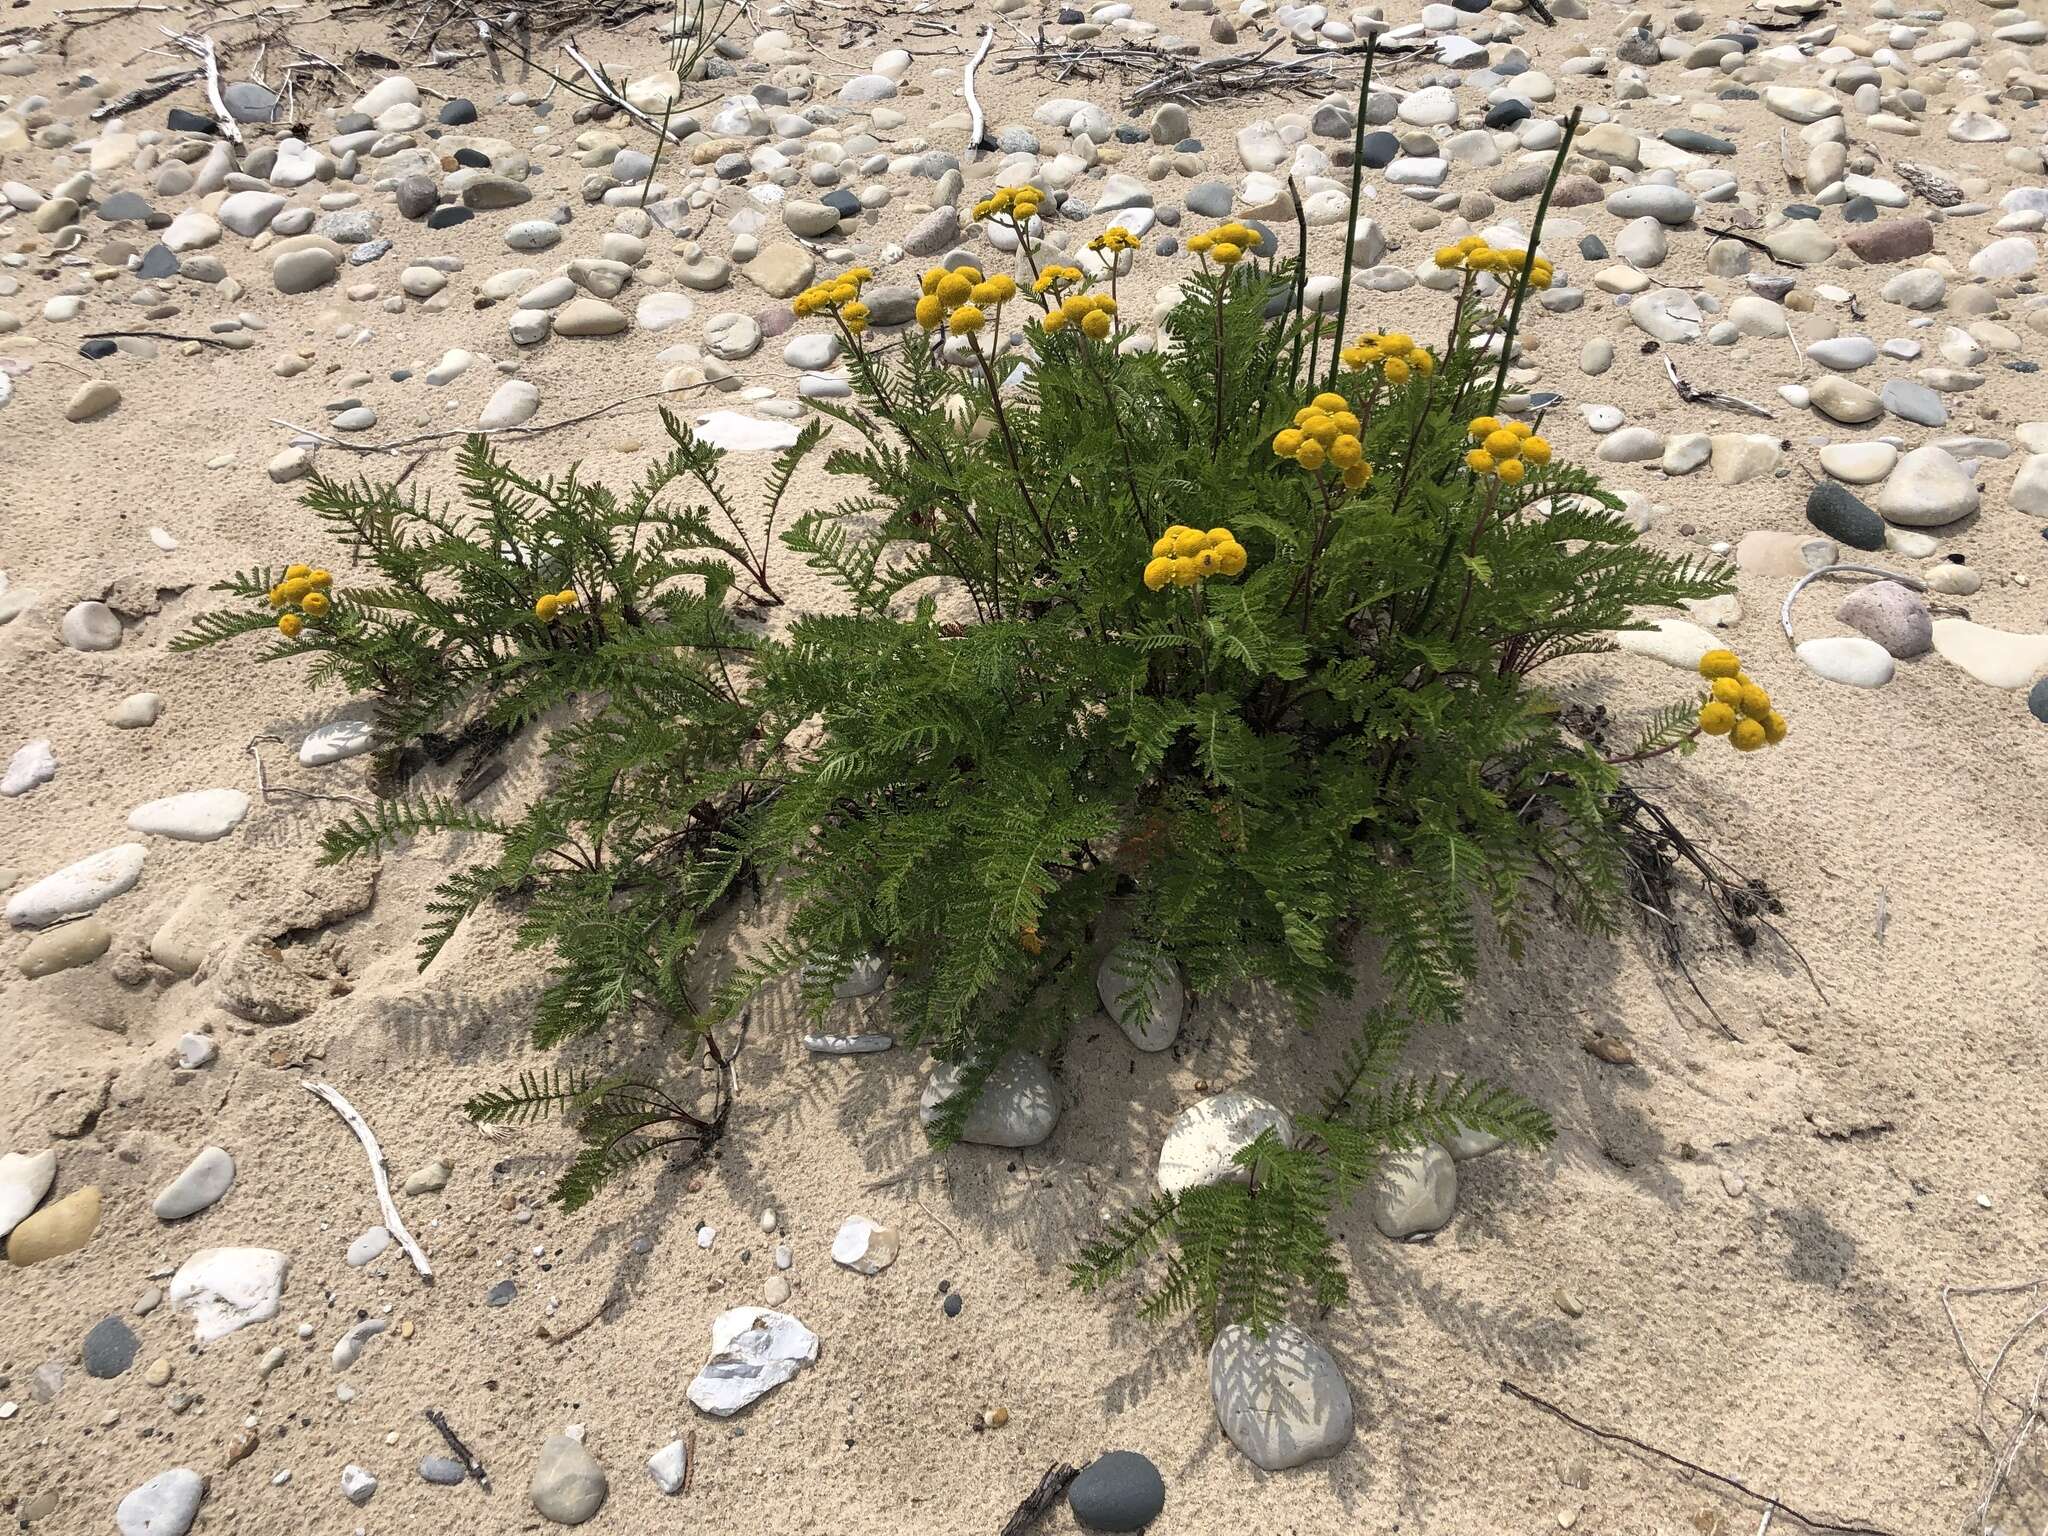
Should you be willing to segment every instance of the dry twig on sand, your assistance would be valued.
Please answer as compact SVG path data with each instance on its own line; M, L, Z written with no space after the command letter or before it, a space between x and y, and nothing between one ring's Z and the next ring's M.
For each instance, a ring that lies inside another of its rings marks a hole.
M709 387L708 382L652 391L614 401L592 410L538 425L522 425L494 428L449 429L425 433L384 443L357 443L279 418L270 419L272 424L324 445L362 454L395 454L422 444L433 444L475 436L534 435L589 421L628 404L690 392Z
M1992 1505L2015 1469L2024 1450L2041 1427L2044 1415L2044 1395L2048 1395L2048 1347L2044 1347L2030 1388L2021 1388L2025 1396L2017 1398L1997 1387L1998 1376L2026 1337L2048 1322L2048 1274L2026 1281L1974 1286L1943 1285L1939 1296L1963 1361L1979 1391L1973 1427L1993 1456L1992 1470L1973 1514L1976 1529L1989 1529ZM2026 1294L2041 1303L2007 1335L1988 1368L1980 1366L1965 1339L1952 1302L1954 1298ZM2018 1415L2009 1427L1999 1423L1991 1408L1994 1395Z
M1078 1469L1067 1463L1056 1463L1048 1469L1035 1489L1023 1499L1001 1529L999 1536L1021 1536L1041 1519L1064 1495L1068 1486L1078 1475Z
M1603 1441L1623 1445L1705 1478L1765 1506L1764 1530L1768 1528L1772 1515L1781 1514L1813 1531L1841 1536L1893 1536L1882 1528L1861 1524L1841 1524L1806 1515L1782 1498L1760 1493L1736 1479L1618 1431L1600 1428L1580 1419L1558 1406L1504 1379L1498 1383L1501 1391L1554 1417L1582 1433Z

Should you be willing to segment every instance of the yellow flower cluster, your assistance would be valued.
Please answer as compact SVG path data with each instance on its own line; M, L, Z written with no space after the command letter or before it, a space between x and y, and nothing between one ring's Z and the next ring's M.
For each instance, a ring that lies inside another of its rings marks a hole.
M1033 285L1033 293L1042 296L1070 283L1081 283L1085 281L1085 275L1080 268L1070 265L1050 264L1041 269Z
M559 593L545 594L536 600L533 609L535 616L545 623L550 623L563 613L580 605L580 599L574 589L565 588Z
M963 266L955 269L931 268L922 277L922 295L916 306L916 321L927 332L944 323L952 334L964 336L978 332L986 324L987 312L1015 298L1019 290L1014 279L1002 273L986 278L978 267Z
M1466 465L1475 475L1495 477L1510 485L1519 484L1525 477L1528 465L1544 465L1551 460L1551 446L1525 423L1480 416L1468 422L1468 433L1476 445L1465 456Z
M862 287L873 275L872 269L855 266L827 283L816 285L801 292L791 303L796 316L805 317L822 312L835 312L851 334L858 335L865 330L870 314L869 308L859 297Z
M1368 333L1340 353L1344 367L1360 371L1379 365L1388 382L1397 385L1406 383L1412 375L1430 376L1436 361L1431 353L1404 333Z
M1493 248L1482 237L1474 235L1436 250L1434 259L1437 266L1446 269L1463 269L1473 272L1489 272L1511 279L1520 272L1528 257L1526 249ZM1529 276L1531 285L1539 289L1548 289L1555 278L1550 260L1539 254L1534 259Z
M1709 693L1698 713L1699 730L1710 736L1727 736L1735 750L1747 752L1782 742L1788 731L1787 721L1773 706L1769 693L1743 672L1738 656L1732 650L1718 649L1707 652L1699 661L1699 674L1708 681Z
M1296 462L1304 470L1314 475L1328 466L1337 469L1346 490L1361 490L1372 478L1373 467L1364 461L1359 419L1341 394L1322 393L1295 413L1293 426L1277 433L1271 445L1276 456Z
M1193 252L1227 268L1259 249L1263 241L1262 233L1240 222L1233 221L1192 237L1187 246Z
M301 634L306 618L321 619L331 611L331 574L325 570L295 563L288 566L283 579L268 592L268 604L274 610L297 610L281 612L276 626L287 639Z
M1089 241L1088 246L1089 250L1114 256L1129 251L1136 251L1140 245L1139 239L1124 227L1120 225L1111 227Z
M1086 337L1097 340L1106 339L1111 333L1117 308L1115 299L1106 294L1070 294L1063 299L1058 307L1049 309L1039 322L1047 333L1055 333L1070 326L1078 327Z
M1143 580L1148 590L1157 591L1169 585L1188 588L1213 575L1234 576L1244 571L1248 555L1227 527L1216 527L1207 531L1174 524L1153 545L1152 557L1143 570Z
M1000 189L973 207L973 218L984 219L1000 213L1008 216L1016 225L1021 226L1037 215L1044 195L1036 186L1026 184Z

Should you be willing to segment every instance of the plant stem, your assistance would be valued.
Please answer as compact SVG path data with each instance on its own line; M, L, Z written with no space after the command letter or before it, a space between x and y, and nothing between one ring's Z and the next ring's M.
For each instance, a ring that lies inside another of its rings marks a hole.
M1378 36L1376 31L1368 35L1365 59L1355 117L1352 150L1352 171L1345 237L1345 245L1337 315L1336 337L1330 365L1329 387L1333 389L1346 330L1355 256L1355 226L1359 213L1363 166L1362 149Z
M1488 405L1487 415L1496 411L1503 390L1520 318L1530 284L1530 277L1539 247L1541 233L1553 195L1581 119L1582 109L1575 105L1567 119L1559 146L1539 201L1525 251L1523 266L1516 283L1512 307L1505 332L1501 338L1501 352Z
M1698 739L1703 730L1696 726L1692 731L1665 746L1652 750L1612 757L1603 757L1602 761L1609 766L1623 766L1650 760L1683 748Z

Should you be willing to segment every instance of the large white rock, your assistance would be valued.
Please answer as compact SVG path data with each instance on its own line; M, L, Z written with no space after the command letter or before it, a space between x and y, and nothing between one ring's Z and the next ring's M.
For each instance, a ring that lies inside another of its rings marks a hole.
M365 719L343 719L320 726L309 732L302 742L298 754L301 765L309 767L329 765L370 751L375 743L373 722Z
M1236 1448L1264 1471L1277 1471L1337 1455L1352 1438L1355 1421L1351 1393L1335 1361L1318 1342L1292 1325L1282 1324L1261 1341L1244 1326L1231 1325L1219 1333L1209 1352L1208 1373L1212 1404L1220 1427Z
M794 423L754 417L739 412L720 410L700 416L693 425L694 435L700 440L730 452L745 452L787 448L796 441L800 430Z
M185 1536L192 1526L205 1492L205 1481L197 1471L180 1467L161 1472L128 1493L118 1504L114 1517L120 1536Z
M127 818L130 831L161 836L181 841L210 842L225 836L243 821L251 805L248 795L235 788L190 791L148 802L134 809Z
M1133 1045L1144 1052L1165 1051L1175 1039L1182 1021L1185 997L1178 970L1171 958L1154 946L1127 940L1116 945L1097 970L1097 989L1102 1005Z
M68 865L18 892L7 901L4 915L13 927L42 928L59 920L92 912L107 901L133 888L139 879L147 850L142 843L124 843Z
M1248 1179L1248 1170L1235 1166L1232 1159L1270 1127L1284 1145L1292 1146L1293 1128L1290 1118L1276 1106L1253 1095L1237 1090L1207 1097L1178 1114L1161 1148L1158 1171L1160 1188L1173 1195L1194 1187Z
M210 1248L197 1252L181 1266L171 1280L168 1295L173 1310L189 1310L195 1317L195 1342L204 1344L250 1325L276 1317L291 1260L282 1252L259 1248Z
M738 1412L776 1387L794 1378L803 1367L816 1362L820 1339L792 1316L766 1308L749 1306L728 1310L714 1319L711 1330L711 1356L687 1389L688 1400L702 1411L722 1418Z
M1458 1179L1455 1164L1447 1150L1433 1143L1420 1147L1389 1153L1382 1159L1371 1189L1372 1217L1377 1228L1388 1238L1401 1239L1433 1232L1446 1225L1454 1214Z
M56 1157L54 1149L31 1154L10 1152L0 1156L0 1239L4 1239L18 1223L37 1208L53 1184L56 1170Z
M994 1069L966 1118L960 1139L968 1143L1011 1148L1033 1146L1045 1140L1056 1125L1062 1109L1057 1084L1043 1062L1035 1055L1019 1052L1010 1054ZM920 1101L920 1121L928 1127L938 1119L940 1106L961 1088L961 1069L953 1064L941 1064L935 1071Z

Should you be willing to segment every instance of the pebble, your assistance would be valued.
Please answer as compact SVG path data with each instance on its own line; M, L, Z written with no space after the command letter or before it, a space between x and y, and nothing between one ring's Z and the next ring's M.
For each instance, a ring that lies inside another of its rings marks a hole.
M1154 1462L1134 1451L1112 1451L1091 1462L1068 1486L1067 1501L1077 1522L1086 1530L1105 1532L1138 1532L1151 1524L1164 1508L1166 1493L1164 1482Z
M184 1536L192 1527L205 1493L205 1481L198 1472L180 1466L157 1474L121 1498L114 1517L119 1536Z
M1857 485L1876 483L1888 475L1898 459L1898 449L1891 444L1883 442L1829 444L1820 450L1819 458L1823 471L1838 480ZM1872 548L1881 547L1857 545Z
M1274 1472L1338 1455L1352 1439L1355 1425L1352 1395L1335 1361L1317 1340L1289 1324L1280 1324L1261 1341L1247 1328L1233 1324L1219 1332L1208 1354L1208 1377L1212 1406L1224 1434L1239 1451L1264 1471Z
M56 1155L53 1149L31 1154L12 1152L0 1154L0 1238L4 1238L37 1207L54 1183L56 1168Z
M1798 658L1815 673L1829 681L1866 689L1880 688L1892 680L1895 670L1893 658L1882 646L1866 637L1824 637L1806 641L1795 647Z
M453 1170L450 1164L437 1158L412 1173L403 1181L402 1192L410 1198L443 1190L451 1179Z
M55 778L59 766L50 741L46 738L28 741L14 753L0 777L0 795L12 798L27 794Z
M365 719L343 719L315 728L302 740L298 754L300 765L308 767L323 766L342 761L369 751L375 745L373 721Z
M343 1495L350 1503L359 1507L368 1503L374 1495L380 1481L368 1470L354 1463L347 1463L340 1473L340 1485Z
M1979 497L1975 483L1953 456L1939 446L1925 445L1903 454L1877 497L1875 508L1890 523L1915 528L1940 527L1977 511Z
M249 796L238 788L190 791L146 803L131 811L126 822L130 831L189 842L211 842L222 838L237 827L247 815L251 804Z
M1391 1153L1382 1158L1371 1192L1372 1219L1381 1234L1397 1240L1429 1234L1445 1226L1454 1214L1458 1180L1454 1161L1442 1147L1431 1144Z
M493 393L479 416L477 424L480 430L493 431L517 426L529 420L538 411L539 395L537 388L527 380L513 379L504 382Z
M96 910L101 905L133 888L141 877L146 851L142 843L124 843L77 861L15 893L6 903L5 916L14 927L39 928Z
M1823 481L1814 485L1806 499L1806 517L1812 525L1839 543L1862 551L1876 551L1885 548L1885 526L1882 518L1853 494L1831 481Z
M1249 1179L1248 1170L1233 1165L1233 1157L1270 1128L1283 1145L1293 1145L1292 1121L1281 1109L1249 1093L1232 1091L1205 1098L1178 1114L1169 1129L1160 1152L1157 1177L1161 1190L1174 1195L1194 1187Z
M833 1260L843 1267L866 1276L878 1275L895 1261L901 1241L893 1228L877 1223L868 1217L856 1215L846 1219L835 1236L831 1251Z
M196 1155L190 1164L157 1197L152 1208L159 1220L168 1221L183 1219L208 1208L224 1198L234 1183L236 1170L233 1158L222 1148L209 1146Z
M1892 657L1906 659L1926 653L1933 646L1932 619L1925 602L1913 591L1897 581L1879 581L1855 590L1837 606L1836 617L1865 637L1881 645Z
M579 1438L565 1434L550 1437L542 1446L529 1486L529 1497L535 1509L545 1518L557 1524L578 1525L590 1520L604 1504L609 1485L604 1471Z
M1939 655L1980 683L1999 689L2029 688L2048 668L2048 635L2030 635L2002 630L1957 617L1933 620L1933 647Z
M973 1144L1010 1148L1035 1146L1050 1136L1062 1112L1058 1085L1042 1061L1035 1055L1015 1051L999 1061L964 1120L960 1140ZM938 1064L920 1100L920 1121L928 1127L937 1120L940 1106L960 1088L960 1069L952 1063Z
M1106 1012L1136 1048L1147 1053L1169 1049L1180 1029L1185 998L1178 970L1171 959L1155 947L1126 940L1115 947L1099 966L1096 979L1098 995Z
M654 1453L646 1464L649 1475L665 1495L675 1495L681 1492L687 1478L689 1463L688 1449L685 1441L679 1439L670 1442Z
M87 1186L28 1215L15 1225L7 1241L6 1257L14 1266L23 1267L81 1250L89 1242L97 1226L102 1200L98 1186Z
M87 1374L97 1379L110 1379L126 1372L131 1366L141 1342L119 1317L108 1316L95 1325L85 1336L82 1346L82 1361Z
M89 600L77 603L67 610L60 623L60 635L66 645L75 650L86 652L105 652L118 648L124 635L121 621L107 605L98 601Z
M368 1229L353 1241L345 1252L345 1261L350 1268L361 1268L372 1262L386 1250L392 1241L390 1232L380 1224Z
M258 1248L210 1248L195 1252L173 1275L167 1293L172 1310L193 1313L195 1343L204 1344L256 1323L276 1317L291 1261L283 1252Z
M441 1455L427 1455L418 1464L419 1475L424 1481L441 1486L453 1486L461 1484L468 1476L463 1464L450 1457Z

